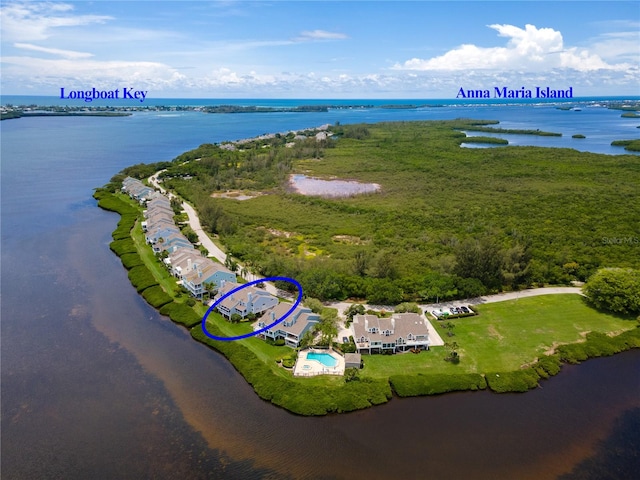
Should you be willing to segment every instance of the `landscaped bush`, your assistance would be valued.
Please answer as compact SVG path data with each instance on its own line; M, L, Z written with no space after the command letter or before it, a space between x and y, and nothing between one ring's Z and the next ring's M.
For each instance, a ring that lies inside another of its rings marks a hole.
M547 378L555 375L560 372L561 366L560 356L556 354L557 355L546 355L541 357L532 367L541 378Z
M137 253L137 250L133 241L131 238L126 238L128 239L116 240L110 243L109 247L116 255L121 256L126 253Z
M399 397L403 397L440 394L455 391L486 389L487 384L483 376L479 374L469 374L439 374L397 375L391 376L389 380L393 389Z
M128 271L128 276L131 282L138 292L140 292L147 288L158 284L158 283L153 275L146 266L137 266Z
M274 345L277 346L284 346L285 344L285 340L283 338L279 338L275 340Z
M356 348L355 343L348 342L346 343L338 344L339 349L344 353L356 353Z
M173 302L165 305L160 309L160 313L170 317L172 321L183 325L190 329L202 321L202 318L190 307L185 304Z
M286 368L293 368L295 364L296 360L293 358L288 357L284 357L282 360L282 365Z
M578 363L592 357L608 356L632 348L640 348L640 328L635 328L614 337L610 337L599 332L592 332L586 335L586 342L564 345L557 348L557 352L561 360L568 363Z
M163 290L161 286L157 285L145 289L142 293L143 298L151 305L157 309L171 302L172 302L172 298Z
M508 372L490 373L486 374L486 380L490 389L497 393L514 392L525 392L538 386L539 374L532 368L527 368L516 371Z
M124 267L128 270L134 267L144 265L143 261L140 257L138 253L123 253L120 257Z

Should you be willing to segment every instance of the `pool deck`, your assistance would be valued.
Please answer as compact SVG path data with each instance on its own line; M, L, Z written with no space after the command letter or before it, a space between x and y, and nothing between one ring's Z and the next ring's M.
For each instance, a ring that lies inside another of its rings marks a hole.
M344 375L345 367L345 361L343 356L334 351L315 349L307 349L298 353L298 358L294 367L293 376L335 375ZM308 352L323 353L327 353L336 359L337 363L336 367L328 367L317 360L308 360L306 356Z

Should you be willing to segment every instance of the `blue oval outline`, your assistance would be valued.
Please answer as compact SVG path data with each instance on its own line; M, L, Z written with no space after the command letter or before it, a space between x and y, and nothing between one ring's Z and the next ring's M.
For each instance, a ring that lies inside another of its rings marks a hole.
M206 336L215 340L224 341L233 341L251 337L259 334L284 321L295 309L301 302L303 294L302 286L299 282L292 278L288 277L267 277L256 280L243 284L227 293L211 305L203 317L201 324L202 329ZM230 295L247 287L265 282L267 281L283 281L294 284L298 290L298 296L295 303L293 305L283 316L271 324L264 327L256 331L242 335L230 337L219 337L208 332L206 328L206 320L209 315L218 304Z

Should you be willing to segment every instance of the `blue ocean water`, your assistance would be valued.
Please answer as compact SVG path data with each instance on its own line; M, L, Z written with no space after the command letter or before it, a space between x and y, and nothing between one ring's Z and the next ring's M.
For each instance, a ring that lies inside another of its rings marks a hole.
M593 445L615 418L638 403L638 351L580 365L524 396L481 393L393 401L388 405L339 417L299 418L261 401L225 359L191 340L187 333L152 310L129 284L120 261L107 249L118 215L98 210L90 194L125 166L170 159L199 145L338 122L345 123L449 119L461 117L500 120L500 126L562 132L564 137L503 136L516 144L571 147L611 154L626 152L609 145L612 140L638 137L638 119L620 118L620 112L590 105L579 112L558 110L552 105L471 105L414 109L337 109L322 113L208 114L195 111L137 112L128 117L38 117L1 121L2 311L2 389L3 467L7 478L263 478L403 477L412 478L427 470L435 477L476 477L481 470L487 478L523 478L522 471L535 478L552 478L555 464L567 452L567 470L577 461L570 454ZM223 473L202 474L201 458L216 459L224 451L244 461L241 474L233 475L228 459L222 459ZM282 477L259 470L264 459L274 459ZM260 105L279 106L289 101L264 100ZM176 458L182 458L193 469L184 471ZM461 438L466 442L464 449L451 449ZM585 140L570 139L573 132L587 135ZM622 461L617 457L610 465L618 469ZM208 451L200 433L207 433ZM182 448L192 448L195 453L183 454ZM380 424L389 427L380 435Z

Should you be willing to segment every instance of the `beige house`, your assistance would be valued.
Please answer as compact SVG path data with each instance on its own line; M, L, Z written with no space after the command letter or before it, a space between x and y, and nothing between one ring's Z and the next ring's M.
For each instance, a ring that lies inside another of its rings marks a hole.
M405 351L412 349L429 349L429 330L424 318L414 313L393 314L390 318L379 318L374 315L355 315L352 326L354 333L354 337L358 353L381 353L386 350L394 352Z

